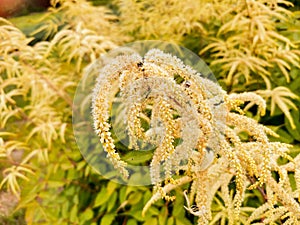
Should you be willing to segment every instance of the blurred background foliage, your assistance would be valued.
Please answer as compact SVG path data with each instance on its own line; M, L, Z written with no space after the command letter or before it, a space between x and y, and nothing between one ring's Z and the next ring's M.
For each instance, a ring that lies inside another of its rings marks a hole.
M271 0L222 1L166 0L97 0L89 2L82 0L53 0L36 3L28 1L21 1L8 12L0 15L8 17L16 13L20 16L0 19L0 180L0 224L57 224L108 225L112 224L133 225L143 224L148 225L185 225L194 224L196 218L186 212L182 205L186 204L180 189L173 191L177 198L174 202L159 201L151 207L145 217L140 216L143 206L151 198L152 187L132 187L119 185L101 177L84 161L75 142L72 127L72 100L77 84L82 76L83 68L111 49L132 41L144 39L156 39L180 44L194 51L210 66L219 82L227 92L254 91L266 99L269 110L265 116L255 118L281 135L277 140L295 145L290 154L294 157L300 152L300 116L299 112L300 80L300 5L299 1ZM247 217L247 207L258 207L266 201L259 190L248 191L244 204L245 212L241 215ZM216 196L212 224L227 224L225 209L220 197ZM0 6L4 6L6 1L0 0ZM40 10L46 10L38 13L27 13ZM251 109L247 113L252 116Z

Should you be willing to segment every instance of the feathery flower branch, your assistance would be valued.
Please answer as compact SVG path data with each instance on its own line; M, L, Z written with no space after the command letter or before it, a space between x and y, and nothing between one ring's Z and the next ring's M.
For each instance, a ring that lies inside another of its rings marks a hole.
M254 93L228 94L220 88L218 84L210 80L175 56L154 48L146 53L143 57L136 53L117 56L101 69L93 92L92 109L94 128L107 155L116 169L127 179L130 175L130 171L126 169L128 162L124 161L116 148L112 133L113 128L111 124L113 117L111 113L114 101L118 98L125 108L122 114L129 141L128 148L139 151L141 141L155 145L153 155L149 164L151 181L155 186L153 196L145 206L143 213L156 201L161 197L172 201L174 197L167 193L185 183L191 183L190 198L187 191L183 192L187 202L186 210L194 215L199 217L198 224L208 224L212 217L211 212L211 201L220 187L223 193L230 190L226 186L231 179L235 178L236 190L231 203L234 207L234 216L229 216L233 221L237 221L244 197L246 189L262 188L263 184L269 188L264 197L268 204L281 204L285 211L294 214L285 214L289 221L300 221L300 207L294 198L289 198L283 186L286 181L278 182L271 176L274 169L284 176L286 169L276 164L277 157L286 157L294 166L294 170L299 169L292 159L287 154L290 145L269 141L268 135L279 136L273 131L254 120L245 116L244 112L248 107L240 106L246 102L249 106L258 105L258 113L264 115L266 106L265 101L258 95ZM249 137L247 141L241 138L241 134L246 132ZM268 193L276 194L278 199L269 199ZM219 180L224 182L215 182Z

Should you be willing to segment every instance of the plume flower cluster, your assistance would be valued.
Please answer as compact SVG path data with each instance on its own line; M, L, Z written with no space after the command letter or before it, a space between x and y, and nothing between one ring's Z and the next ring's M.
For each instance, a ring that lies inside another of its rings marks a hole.
M184 63L177 57L154 48L149 50L143 57L136 53L120 55L111 60L105 66L100 69L96 85L93 92L92 111L95 132L99 137L103 147L115 168L127 179L130 175L129 171L125 168L127 164L117 150L112 133L112 107L117 98L125 107L121 115L129 138L129 149L141 150L141 141L155 146L152 159L149 163L151 181L155 186L153 196L145 206L143 213L156 201L161 198L173 200L175 196L168 196L169 192L183 184L190 183L189 189L184 192L187 202L187 212L199 217L198 224L208 224L211 219L218 221L222 216L222 212L212 217L211 204L215 199L215 195L219 195L225 205L229 224L237 224L238 221L248 225L254 221L262 225L257 220L269 215L268 222L274 222L279 218L285 218L285 224L298 224L300 220L300 207L296 199L299 195L299 191L292 189L287 174L295 171L295 178L298 189L300 185L298 156L294 159L288 156L287 152L290 146L282 143L269 141L268 135L277 136L273 131L260 124L255 120L244 115L247 106L258 105L258 113L263 114L266 106L264 101L260 96L253 93L228 94L224 91L214 82ZM242 205L246 190L256 189L261 190L265 184L267 192L264 205L247 213L248 217L239 216L243 210ZM285 157L289 162L281 166L276 163L279 157ZM276 171L280 175L278 180L272 175L272 171ZM228 185L234 181L235 185L233 189ZM241 138L246 134L247 138Z

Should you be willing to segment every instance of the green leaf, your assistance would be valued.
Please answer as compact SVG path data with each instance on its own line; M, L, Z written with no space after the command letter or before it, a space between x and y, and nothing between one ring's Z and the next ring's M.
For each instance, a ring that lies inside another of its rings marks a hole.
M151 191L147 190L143 195L143 203L144 205L149 201L152 196L152 195Z
M294 173L289 173L288 175L292 190L295 191L297 188L297 186L295 178Z
M279 136L278 138L276 137L271 136L270 139L270 141L280 141L286 143L292 143L294 139L293 138L290 134L282 129L279 129L279 127L273 126L267 126L271 129L276 132Z
M135 173L131 175L128 181L130 185L131 184L137 184L141 182L139 181L148 180L150 179L149 175L144 174L140 173Z
M183 217L185 213L183 205L184 205L184 201L183 196L179 191L176 191L176 201L174 201L174 205L172 215L175 217Z
M127 186L125 194L125 198L127 198L127 196L132 192L134 192L138 189L136 187L132 186Z
M137 221L133 219L129 219L126 224L127 225L138 225Z
M187 218L183 217L178 217L174 220L176 221L176 225L193 225Z
M300 155L300 145L299 144L295 144L290 150L290 154L292 157L296 157L299 153Z
M67 196L73 196L75 193L75 186L71 186L72 187L68 187L66 190L65 188L64 194Z
M286 116L285 118L285 124L288 131L291 136L298 141L300 141L300 125L299 118L300 120L300 115L298 110L291 110L291 112L290 112L292 117L294 121L295 127L297 128L293 129L292 127L287 118Z
M69 214L69 201L67 201L63 203L62 208L61 215L62 213L63 218L68 218Z
M120 202L122 202L123 203L126 199L126 187L125 186L121 188L119 192L119 198Z
M133 164L133 165L142 163L146 162L151 159L153 155L153 151L130 151L122 157L122 161L123 160L129 164Z
M167 209L166 207L163 207L159 215L158 214L158 219L159 225L165 225L166 223L167 218L168 214Z
M92 209L89 208L87 209L82 213L80 215L80 221L88 221L92 219L94 215L94 213Z
M289 133L288 133L282 129L278 130L277 134L280 135L280 138L279 138L281 142L290 143L294 142L293 141L293 139Z
M139 221L141 222L146 220L146 218L142 216L142 209L137 209L139 210L132 210L127 214L131 216L138 221Z
M148 213L152 215L158 216L160 213L160 212L155 206L151 206L148 210L147 214Z
M102 217L100 225L111 225L111 224L115 218L115 214L106 214Z
M52 180L50 181L51 180L47 181L47 184L49 188L55 188L64 186L66 184L62 181L54 181Z
M157 225L158 223L157 218L155 217L151 217L147 219L143 224L144 225Z
M133 192L135 193L131 193L128 199L128 203L132 205L134 205L141 201L143 195L142 194L141 192Z
M100 206L105 203L109 200L110 196L107 192L107 189L104 187L103 187L100 192L101 193L98 193L96 198L95 200L94 207L96 207Z
M73 203L76 204L80 203L79 202L79 196L78 195L74 195L73 199Z
M78 222L78 216L77 218L78 212L78 206L75 204L72 208L70 214L70 221L73 222Z
M110 195L113 193L114 193L115 190L118 186L118 184L112 181L110 181L107 186L106 188L107 190L107 194Z
M167 225L174 225L175 223L175 221L173 217L169 217L171 218L168 218Z
M109 212L114 208L115 205L116 207L117 193L118 192L114 192L108 202L107 209L108 213Z

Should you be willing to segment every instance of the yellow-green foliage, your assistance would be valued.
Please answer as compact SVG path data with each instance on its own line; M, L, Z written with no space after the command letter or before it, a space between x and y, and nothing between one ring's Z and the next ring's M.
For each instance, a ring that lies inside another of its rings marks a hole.
M26 179L22 172L32 173L33 168L26 166L29 161L36 155L44 163L48 161L48 153L51 149L54 141L57 145L65 143L65 131L71 116L72 94L79 78L82 62L92 62L102 53L116 46L110 40L108 36L103 36L85 26L85 23L75 16L74 11L77 12L79 6L88 6L88 3L77 4L67 1L63 10L69 20L78 20L74 27L70 24L56 34L51 41L42 41L33 46L29 45L31 39L26 37L23 33L7 21L1 19L1 49L1 124L2 132L1 145L1 156L6 157L12 166L7 168L4 172L6 178L2 181L1 186L6 183L9 189L16 194L20 191L16 177ZM23 151L18 159L13 159L13 152ZM91 6L88 10L93 11L102 12L97 8ZM104 16L102 24L110 22ZM98 28L99 23L95 26Z
M250 86L254 84L261 84L268 90L257 92L266 98L271 98L272 104L271 115L274 114L276 104L286 116L294 129L296 128L292 118L289 112L289 108L296 108L295 104L288 98L296 99L299 97L292 93L288 88L280 87L274 87L271 82L278 72L285 77L287 84L291 80L289 72L292 67L300 68L299 60L300 52L297 45L291 40L277 31L277 26L278 21L289 21L294 19L293 13L282 6L284 5L289 6L293 5L287 1L243 1L221 14L222 24L209 45L200 52L211 52L213 61L210 66L220 67L220 73L224 78L226 85L234 91L236 86L241 82L245 85ZM280 89L285 89L283 94Z
M207 18L205 12L210 10L208 5L202 3L202 1L195 1L191 0L185 1L170 0L166 1L144 0L140 1L122 0L116 0L120 13L120 27L125 34L130 33L134 39L155 39L174 42L177 42L181 40L183 36L192 32L206 32L204 29L200 18L204 17Z
M107 13L107 9L93 7L84 1L78 2L64 1L58 11L64 15L62 21L56 12L50 15L56 16L60 23L64 24L62 28L52 29L54 27L42 26L41 30L50 29L49 34L53 33L53 38L49 41L41 41L31 46L32 38L27 37L11 23L4 19L0 20L0 99L0 133L1 181L0 188L6 188L20 198L20 207L26 207L26 219L29 225L42 220L47 224L52 224L57 221L62 210L61 205L56 209L56 215L51 217L50 213L55 214L51 209L56 204L60 204L52 200L81 173L75 174L77 166L76 161L80 164L81 157L74 142L71 122L73 101L72 97L78 81L81 77L81 70L84 64L92 62L103 53L116 46L108 35L114 28L114 24L110 22L113 17ZM91 16L100 16L95 21L94 26L87 22L85 17L78 13L79 8ZM60 218L69 224L66 215ZM85 168L86 164L82 161L81 168ZM89 174L88 169L83 174ZM74 170L71 174L68 170ZM57 11L56 7L51 10ZM72 206L67 205L65 209Z
M291 78L289 71L294 67L300 68L299 60L300 52L296 43L279 32L278 24L283 23L294 22L296 14L283 7L293 6L289 1L279 0L234 1L230 0L220 1L151 1L147 0L141 1L119 0L120 19L124 32L131 32L135 38L159 39L184 43L194 42L198 50L199 46L204 47L199 53L204 57L208 57L212 60L210 64L218 77L223 79L228 90L235 92L245 88L249 90L266 88L268 90L258 93L266 99L271 98L272 104L276 105L286 115L294 130L296 127L288 110L297 106L290 100L299 98L286 88L286 95L281 95L280 90L274 88L278 86L275 79L279 76L284 76L288 84ZM274 106L270 115L274 115ZM191 37L191 41L185 40Z
M300 39L299 24L299 12L289 11L289 1L279 0L212 1L148 0L117 0L113 2L116 15L106 7L95 7L83 0L52 0L53 5L27 36L7 20L0 19L0 187L15 194L19 200L18 209L24 208L27 224L137 224L182 224L189 225L203 221L215 224L299 224L300 163L298 141L300 141L299 102L295 101L299 94L299 43ZM264 121L280 134L280 139L296 145L291 152L292 158L281 152L287 150L286 145L266 141L266 149L249 138L253 134L266 138L265 129L254 120L245 118L236 113L230 114L227 136L230 141L229 151L221 150L218 157L207 170L194 174L190 171L176 180L170 179L156 188L153 197L149 187L126 187L104 180L90 168L82 158L74 141L71 117L75 88L81 77L83 67L111 49L127 41L137 39L159 39L188 45L207 60L220 82L230 93L226 102L228 108L251 115L254 111L250 103L245 108L238 99L248 102L254 99L241 94L239 98L234 92L254 91L267 100L267 115ZM176 201L169 203L158 199L167 198L170 191L176 195ZM250 136L233 128L238 126L252 131ZM206 214L201 214L203 204L209 209ZM283 112L287 118L276 122ZM142 218L143 206L148 210ZM194 201L201 209L193 208ZM182 189L188 189L190 194L184 193ZM252 184L253 190L246 189Z

